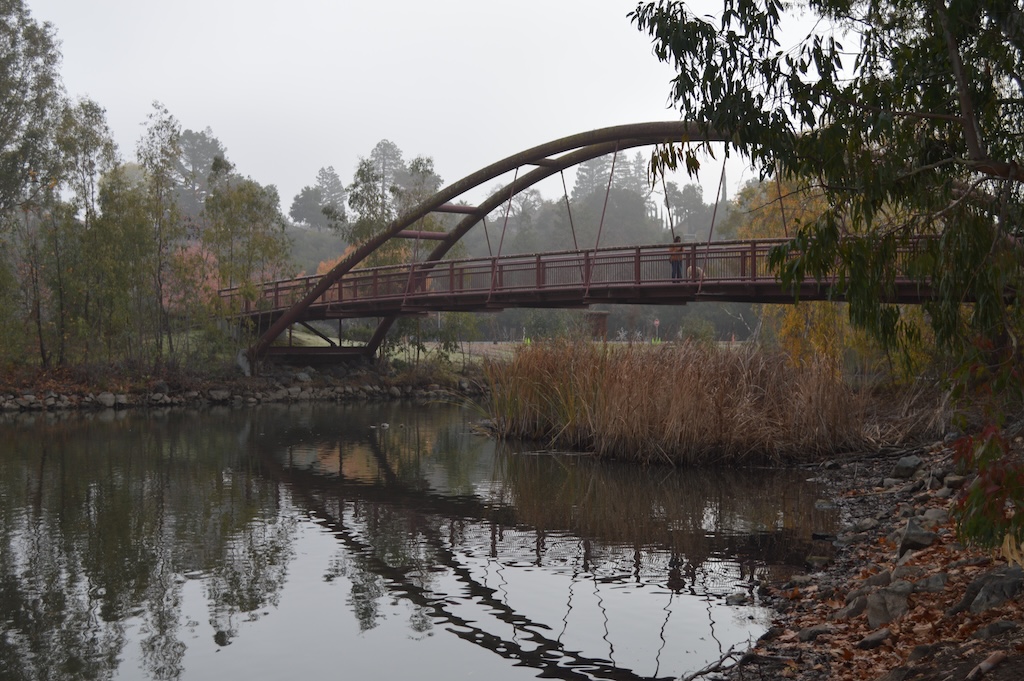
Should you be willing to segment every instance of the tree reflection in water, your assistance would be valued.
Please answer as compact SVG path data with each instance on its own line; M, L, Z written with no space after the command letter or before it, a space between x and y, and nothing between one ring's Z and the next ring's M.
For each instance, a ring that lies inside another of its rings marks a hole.
M713 637L723 625L715 621L732 617L720 598L757 580L780 578L813 551L810 532L828 529L833 519L815 510L813 485L795 484L792 475L764 472L677 472L594 463L580 456L537 456L496 447L493 441L469 435L470 413L452 407L277 405L204 414L173 411L100 418L16 420L0 425L0 677L15 679L111 678L133 645L148 679L185 679L195 629L223 648L247 634L242 623L271 617L288 596L288 572L303 559L296 551L297 538L311 521L332 534L338 549L319 571L324 581L347 588L346 601L362 632L377 631L394 610L393 603L406 602L406 631L419 640L442 630L491 653L499 664L538 669L543 676L611 679L654 677L667 668L676 675L682 648L695 648L699 637ZM208 625L183 624L183 590L201 583ZM716 657L714 645L685 659ZM748 625L724 622L734 633Z
M180 638L181 589L187 575L202 575L208 591L211 623L230 640L232 618L239 613L254 614L273 602L284 581L292 529L281 517L277 484L261 476L237 445L238 428L199 428L200 415L191 413L114 416L112 412L100 417L56 419L24 419L5 427L0 462L0 609L5 616L0 643L0 677L15 679L72 679L112 677L128 639L126 625L135 623L144 668L151 679L180 679L186 646Z

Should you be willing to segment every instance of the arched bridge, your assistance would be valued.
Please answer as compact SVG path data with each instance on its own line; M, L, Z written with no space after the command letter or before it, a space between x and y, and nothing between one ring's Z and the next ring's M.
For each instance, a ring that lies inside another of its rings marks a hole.
M632 148L697 139L721 142L721 136L690 123L677 121L634 124L600 129L556 140L503 159L439 191L360 246L327 274L263 283L254 296L236 287L219 292L234 313L254 320L263 333L250 350L251 359L266 354L273 341L292 325L313 320L378 317L382 319L367 346L351 351L374 355L397 316L434 311L466 311L497 310L509 307L585 307L595 303L682 304L697 300L779 302L833 298L832 282L807 282L796 290L784 289L768 268L768 250L781 241L757 240L686 244L683 250L683 277L672 280L668 244L504 256L445 261L446 254L473 227L514 195L563 170L592 159ZM437 244L422 262L393 266L356 269L362 262L392 239L432 240ZM477 206L453 203L457 198L513 170L516 178ZM448 232L426 232L409 229L432 212L464 216ZM897 279L893 302L918 302L925 294L916 282Z
M307 304L297 321L399 316L434 311L494 311L512 307L577 308L601 303L678 305L696 301L792 303L796 300L837 299L831 282L805 282L796 289L784 288L768 268L769 250L784 241L767 239L683 245L681 278L672 279L668 245L622 247L415 263L353 270L336 279ZM323 276L312 276L264 283L255 300L243 297L242 288L224 289L220 295L244 317L279 320L325 281ZM929 291L922 291L919 282L897 279L892 302L919 302Z

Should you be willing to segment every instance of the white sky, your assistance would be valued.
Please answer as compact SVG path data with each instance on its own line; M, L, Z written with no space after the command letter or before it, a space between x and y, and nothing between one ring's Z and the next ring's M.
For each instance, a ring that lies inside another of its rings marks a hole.
M574 133L618 124L679 119L667 102L672 71L653 56L649 40L625 17L636 5L636 0L518 0L509 3L484 0L175 0L26 0L35 20L53 22L62 45L64 82L70 96L91 98L104 107L124 160L134 160L135 146L154 100L162 102L186 129L212 129L239 173L278 187L285 214L301 186L313 184L319 167L333 165L344 183L350 183L360 156L367 156L382 137L397 143L408 160L418 155L431 156L446 185L520 150ZM721 169L720 160L708 160L702 175L705 202L713 202ZM729 193L753 175L738 160L728 168ZM541 187L546 198L560 198L561 183Z

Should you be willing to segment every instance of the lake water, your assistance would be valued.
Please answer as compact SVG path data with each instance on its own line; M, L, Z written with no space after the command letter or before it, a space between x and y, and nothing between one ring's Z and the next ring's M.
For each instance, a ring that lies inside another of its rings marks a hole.
M7 679L487 679L636 679L680 677L761 635L771 614L756 602L756 583L783 580L826 547L812 540L812 532L833 532L836 518L817 501L823 493L800 472L691 471L598 463L579 455L543 453L499 443L473 432L478 413L453 405L307 404L251 408L10 417L0 420L0 678ZM727 605L724 598L741 591L752 598L746 605Z

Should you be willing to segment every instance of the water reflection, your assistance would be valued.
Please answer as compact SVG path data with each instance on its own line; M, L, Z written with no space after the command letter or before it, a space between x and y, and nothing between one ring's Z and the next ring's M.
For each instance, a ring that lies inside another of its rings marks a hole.
M188 575L205 574L212 625L229 638L232 617L272 603L283 582L290 528L280 520L278 485L255 472L237 446L237 428L204 428L199 414L178 414L167 418L26 419L4 428L0 475L0 610L4 615L0 653L0 676L13 679L110 678L129 637L138 643L143 669L154 679L180 679L186 647L180 634L181 589ZM130 636L127 622L135 623Z
M315 675L337 669L336 649L310 644L329 631L342 644L349 667L367 664L367 677L417 672L428 677L464 663L490 678L648 678L677 675L704 665L731 645L761 632L765 614L758 608L725 606L723 596L784 575L815 550L810 533L829 529L834 519L814 509L815 488L786 473L686 472L598 464L585 458L514 453L470 432L473 414L453 407L415 408L393 404L352 406L306 405L199 413L173 412L82 418L18 420L0 426L0 675L12 679L144 678L163 679L209 678L228 663L233 674L271 675L259 654L272 651L288 661L281 674L300 664L293 641L303 641L301 665ZM351 628L338 617L347 610Z

